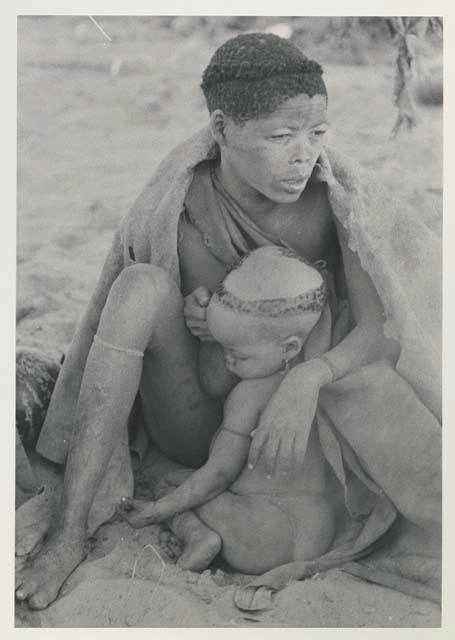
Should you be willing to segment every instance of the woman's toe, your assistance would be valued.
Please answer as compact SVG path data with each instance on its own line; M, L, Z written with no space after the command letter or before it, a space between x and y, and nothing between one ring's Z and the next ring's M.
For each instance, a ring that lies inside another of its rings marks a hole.
M39 593L30 597L28 601L29 608L36 610L40 610L44 609L55 599L57 594L53 598L50 594L44 593Z

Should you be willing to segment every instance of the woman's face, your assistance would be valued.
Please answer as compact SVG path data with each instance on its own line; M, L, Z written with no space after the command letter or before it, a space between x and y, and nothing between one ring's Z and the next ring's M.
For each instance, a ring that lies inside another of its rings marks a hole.
M311 97L303 94L287 100L272 113L248 121L242 126L236 124L229 118L225 120L224 137L221 146L221 170L235 181L236 189L240 196L247 197L259 194L276 203L291 203L297 201L306 185L322 149L323 137L328 127L326 118L327 100L325 96L317 95Z

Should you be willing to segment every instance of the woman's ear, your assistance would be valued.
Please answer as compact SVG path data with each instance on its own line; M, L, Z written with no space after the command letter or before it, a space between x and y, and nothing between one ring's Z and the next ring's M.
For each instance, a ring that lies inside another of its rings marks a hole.
M220 109L216 109L211 113L210 118L210 127L213 137L217 143L221 146L225 143L225 137L226 117L224 113Z
M302 349L303 345L303 342L301 338L295 335L289 337L284 340L283 344L284 352L284 356L287 361L290 361L298 355Z

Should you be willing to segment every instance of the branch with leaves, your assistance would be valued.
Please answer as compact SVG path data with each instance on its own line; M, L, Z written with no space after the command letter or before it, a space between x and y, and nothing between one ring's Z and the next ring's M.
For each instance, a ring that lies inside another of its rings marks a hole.
M405 127L409 130L415 127L419 121L412 92L412 83L418 72L419 62L419 46L429 29L442 38L442 18L414 17L394 17L385 19L398 50L394 91L394 103L398 109L398 114L390 136L395 137L401 128Z

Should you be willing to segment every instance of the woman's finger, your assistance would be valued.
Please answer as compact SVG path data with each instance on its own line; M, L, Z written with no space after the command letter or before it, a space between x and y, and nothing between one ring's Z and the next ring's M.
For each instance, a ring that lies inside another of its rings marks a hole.
M308 444L309 430L304 427L296 436L294 443L294 458L298 466L302 466L306 453Z
M273 476L275 472L277 458L281 443L281 439L275 435L269 437L263 453L264 460L267 476Z
M333 173L325 150L322 150L320 156L315 164L312 177L314 181L321 182L326 182L330 185L334 180Z
M210 334L210 332L208 328L208 325L204 323L199 323L189 322L188 324L187 322L187 326L193 333L202 334L206 334L206 335Z
M183 312L186 319L193 319L196 321L206 321L206 307L199 306L192 301L191 302L185 303Z
M202 335L198 336L200 341L205 342L215 342L215 340L211 334L206 334L208 335Z
M200 339L206 339L212 341L213 341L213 338L209 331L197 329L193 329L189 328L190 331L192 335Z
M196 320L192 318L186 318L186 326L192 330L197 330L204 331L207 333L209 332L208 325L207 321Z
M186 318L186 324L190 326L201 328L207 328L208 324L206 320L204 319L195 318L192 316L190 316Z
M193 295L199 305L203 307L207 307L208 303L209 303L211 295L208 289L204 287L198 287L198 288L194 290L192 295Z
M266 442L268 437L267 433L261 431L257 431L251 442L248 459L248 467L251 471L256 465L258 460L261 453L262 448Z
M192 292L192 293L185 297L184 302L184 315L191 315L199 317L204 318L206 314L206 309L210 300L210 293L205 287L200 287Z
M288 476L292 471L294 464L294 443L296 439L295 433L284 433L281 439L275 467L275 471L277 475Z

